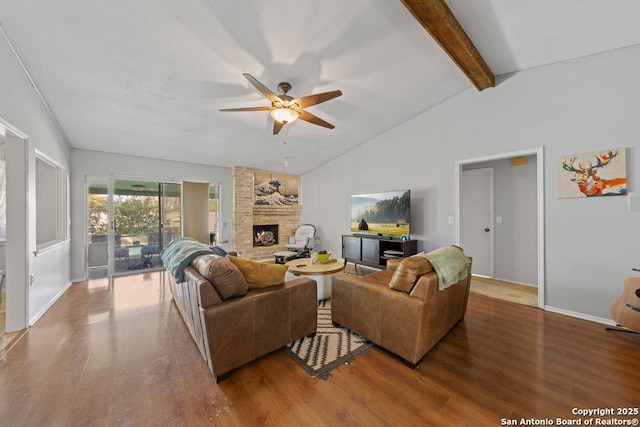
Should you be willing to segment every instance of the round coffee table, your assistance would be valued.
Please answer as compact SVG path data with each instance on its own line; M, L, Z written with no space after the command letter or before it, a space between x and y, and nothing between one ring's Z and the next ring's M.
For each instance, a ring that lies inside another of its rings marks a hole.
M344 270L345 266L344 260L338 259L334 262L323 264L312 264L311 258L299 258L284 263L289 267L286 274L289 281L297 276L307 276L317 282L317 290L318 300L327 299L331 297L331 275Z

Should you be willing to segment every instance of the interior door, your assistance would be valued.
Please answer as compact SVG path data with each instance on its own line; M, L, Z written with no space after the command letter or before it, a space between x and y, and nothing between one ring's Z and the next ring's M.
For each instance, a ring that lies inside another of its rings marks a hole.
M493 256L493 229L492 225L493 211L493 168L483 168L461 172L460 188L460 244L466 254L473 258L472 273L483 276L494 277Z

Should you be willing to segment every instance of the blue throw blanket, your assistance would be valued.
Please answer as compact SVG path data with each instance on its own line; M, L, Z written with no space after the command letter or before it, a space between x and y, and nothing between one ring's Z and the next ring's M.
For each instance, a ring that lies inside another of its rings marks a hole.
M184 237L173 240L162 252L160 256L164 265L172 274L178 283L184 282L183 269L189 265L192 259L203 254L211 254L212 252L208 246L188 237Z

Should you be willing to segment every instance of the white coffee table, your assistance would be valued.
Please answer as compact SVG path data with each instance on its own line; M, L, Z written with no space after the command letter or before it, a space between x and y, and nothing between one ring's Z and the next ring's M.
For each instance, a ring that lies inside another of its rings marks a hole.
M311 258L300 258L284 263L289 267L286 274L286 279L289 280L296 278L296 276L305 276L317 281L317 290L318 300L323 300L331 297L331 275L343 271L345 267L345 263L343 259L337 259L336 262L321 264L312 264Z

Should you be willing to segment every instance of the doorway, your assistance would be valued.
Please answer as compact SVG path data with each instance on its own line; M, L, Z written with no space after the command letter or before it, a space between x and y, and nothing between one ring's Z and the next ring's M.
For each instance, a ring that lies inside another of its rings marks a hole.
M469 237L464 234L469 217L476 219L479 209L466 206L465 194L469 192L464 190L461 186L468 184L466 173L473 169L485 169L496 165L494 188L499 187L496 191L496 205L495 210L490 206L482 209L490 211L489 220L486 226L474 225L478 234L486 233L494 244L484 242L485 249L475 250L487 252L486 246L490 247L487 256L494 260L493 268L486 274L474 269L474 273L515 283L537 287L538 294L537 307L544 308L544 199L543 176L544 167L543 148L539 148L458 161L455 166L455 195L457 224L456 229L456 244L465 247L470 244ZM532 160L523 168L515 169L519 161L528 158ZM521 174L531 183L526 186L520 184ZM513 280L514 277L525 277L521 281ZM477 255L473 255L475 264Z
M31 270L34 256L30 249L29 242L33 235L34 230L28 226L31 221L35 221L35 207L29 197L36 190L28 178L30 170L33 166L34 151L29 142L28 136L7 122L0 118L0 139L4 142L5 152L6 203L5 207L6 219L6 238L5 245L12 249L5 252L5 274L3 282L3 293L2 298L5 309L5 329L12 334L5 334L5 340L0 341L0 348L12 338L7 339L8 335L15 336L19 331L27 328L29 323L28 309L29 293L29 274Z

